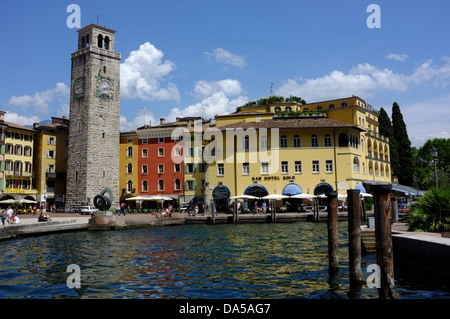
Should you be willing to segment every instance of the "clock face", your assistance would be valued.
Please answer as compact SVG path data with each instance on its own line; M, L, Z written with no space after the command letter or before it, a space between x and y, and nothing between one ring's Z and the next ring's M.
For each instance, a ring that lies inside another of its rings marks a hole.
M75 92L78 94L79 94L83 93L84 89L84 84L83 82L79 82L75 88Z
M109 94L111 89L109 83L107 82L102 82L100 86L101 93L104 94Z
M75 79L74 86L74 98L81 98L84 96L85 88L85 82L84 77L76 80Z
M96 94L97 96L102 98L113 99L114 84L113 80L105 78L99 77L97 77L97 90Z

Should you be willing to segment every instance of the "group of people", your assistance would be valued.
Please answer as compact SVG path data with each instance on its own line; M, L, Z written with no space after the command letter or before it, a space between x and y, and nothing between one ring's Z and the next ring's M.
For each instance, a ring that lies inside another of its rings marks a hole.
M0 216L3 226L5 225L5 222L9 224L20 224L20 220L16 213L15 213L11 207L12 206L8 206L7 210L2 210L1 209Z
M198 203L194 205L190 205L188 209L189 216L196 216L200 213L202 213L204 215L209 215L209 208L208 203L203 204L202 203L200 207Z

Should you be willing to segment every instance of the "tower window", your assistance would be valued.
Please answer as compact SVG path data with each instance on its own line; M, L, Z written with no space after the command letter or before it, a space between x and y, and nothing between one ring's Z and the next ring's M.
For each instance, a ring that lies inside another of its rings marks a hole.
M103 36L100 34L99 33L97 40L97 44L99 48L103 48Z
M106 73L106 66L103 66L103 73L107 74Z
M107 35L104 39L104 48L105 50L109 50L110 44L110 40L108 36Z

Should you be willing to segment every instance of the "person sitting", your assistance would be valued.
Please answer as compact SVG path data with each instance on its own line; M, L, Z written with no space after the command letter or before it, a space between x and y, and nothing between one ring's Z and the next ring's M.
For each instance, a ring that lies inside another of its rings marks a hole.
M41 213L38 218L38 222L44 222L48 221L48 217L45 216Z

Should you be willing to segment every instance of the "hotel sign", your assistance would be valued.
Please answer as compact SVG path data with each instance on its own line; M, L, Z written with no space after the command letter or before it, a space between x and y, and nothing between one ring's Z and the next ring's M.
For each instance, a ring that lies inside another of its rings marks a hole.
M260 180L266 181L270 181L287 180L294 180L295 178L295 176L290 176L284 175L282 176L266 176L262 177L260 176L251 178L253 179L251 180L258 181L262 181Z

